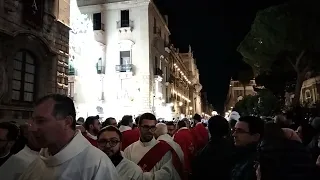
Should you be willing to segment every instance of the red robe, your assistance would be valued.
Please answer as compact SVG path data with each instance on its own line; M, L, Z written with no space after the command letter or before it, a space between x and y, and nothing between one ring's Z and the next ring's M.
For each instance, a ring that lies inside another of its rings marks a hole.
M93 136L88 133L89 132L84 132L83 135L93 146L98 147L97 139L95 139L90 136Z
M209 135L207 130L203 124L201 123L197 123L195 127L191 129L191 131L195 140L196 144L195 143L196 149L196 151L198 151L204 148L206 145L209 139Z
M188 128L184 127L182 128L180 128L175 134L173 138L176 143L179 144L184 154L184 165L185 165L184 169L189 173L191 173L191 162L194 157L195 153L195 151L194 140L191 132Z
M126 130L122 132L122 145L121 150L124 151L124 149L133 143L139 140L140 137L140 133L138 128L136 128L132 130Z

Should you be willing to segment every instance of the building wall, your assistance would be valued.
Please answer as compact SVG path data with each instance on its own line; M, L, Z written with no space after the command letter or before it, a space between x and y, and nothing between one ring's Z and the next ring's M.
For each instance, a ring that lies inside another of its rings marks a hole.
M311 105L318 102L320 98L319 96L320 92L320 76L316 76L318 77L315 77L308 79L304 81L301 89L300 102L303 104L307 104Z
M10 1L1 1L0 4L0 69L1 78L0 85L1 89L0 94L0 120L15 120L28 119L31 115L33 101L47 94L54 93L58 93L67 94L67 88L68 82L66 72L68 69L68 41L69 37L68 18L68 11L69 5L67 1L50 1L36 0L37 6L37 10L34 16L26 15L24 10L32 10L31 5L23 1L14 0ZM28 75L28 80L22 80ZM21 58L19 52L23 52ZM25 98L23 94L29 94ZM31 75L26 73L31 71Z
M255 80L251 80L249 85L246 86L244 92L244 88L242 84L238 81L231 80L230 83L229 89L226 102L225 105L225 111L227 111L234 107L236 103L240 100L242 100L245 96L250 95L254 95L257 93L254 91L254 87L256 86Z

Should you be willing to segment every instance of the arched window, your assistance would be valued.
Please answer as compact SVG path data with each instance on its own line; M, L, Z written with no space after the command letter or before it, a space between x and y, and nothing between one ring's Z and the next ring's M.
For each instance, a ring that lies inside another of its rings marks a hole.
M14 59L13 64L13 70L12 91L12 100L19 101L29 102L33 102L34 98L35 84L34 86L35 80L35 60L34 56L27 51L23 50L17 53Z

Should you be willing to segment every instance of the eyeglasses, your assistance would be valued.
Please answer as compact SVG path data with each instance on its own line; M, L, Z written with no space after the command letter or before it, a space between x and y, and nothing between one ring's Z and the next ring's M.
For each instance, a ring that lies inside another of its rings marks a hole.
M150 131L154 132L156 130L156 126L152 126L144 125L139 127L145 131Z
M240 134L248 134L251 132L248 132L242 129L235 129L234 128L233 133Z
M121 143L121 141L114 139L108 140L100 139L102 140L98 140L98 142L97 142L100 147L105 147L108 143L110 147L115 147L120 141Z

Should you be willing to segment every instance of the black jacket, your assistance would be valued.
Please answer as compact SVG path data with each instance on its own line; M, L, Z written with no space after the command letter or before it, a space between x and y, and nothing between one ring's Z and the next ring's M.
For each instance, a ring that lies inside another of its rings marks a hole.
M233 160L234 150L233 143L228 139L211 137L210 141L207 144L196 156L192 164L192 179L195 180L209 179L224 180L230 180L232 176L230 176L233 164Z

